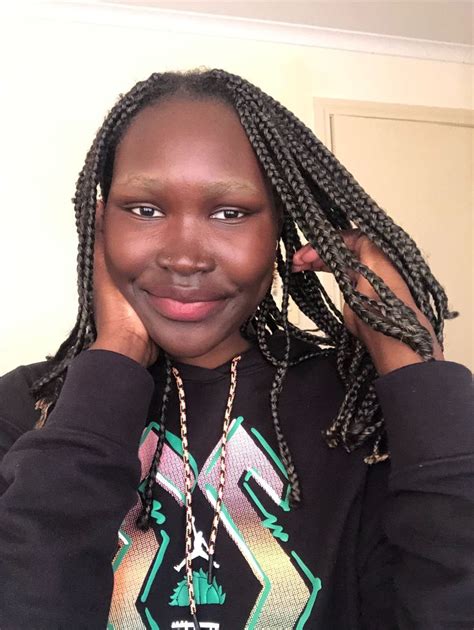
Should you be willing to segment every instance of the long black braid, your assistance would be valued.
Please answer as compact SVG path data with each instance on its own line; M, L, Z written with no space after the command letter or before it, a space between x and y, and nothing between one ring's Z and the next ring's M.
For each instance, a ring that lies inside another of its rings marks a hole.
M341 237L341 230L356 227L381 249L404 278L418 307L432 324L437 338L442 346L444 320L457 316L449 311L446 294L431 272L413 240L391 220L309 128L278 102L244 79L221 70L155 73L120 97L97 133L79 176L73 201L79 238L77 263L79 306L75 326L54 357L48 357L49 370L31 386L37 407L42 412L36 428L44 425L59 396L68 367L73 358L92 344L96 337L93 303L93 259L95 235L95 215L98 192L106 202L111 183L116 148L134 117L144 108L172 95L192 99L216 99L231 106L238 115L282 213L282 226L277 265L282 284L282 301L279 307L269 292L250 319L242 326L242 332L254 330L261 353L276 368L270 395L271 413L281 456L291 485L290 501L295 506L301 501L301 491L295 467L279 421L278 404L288 367L314 356L335 355L336 366L345 389L345 397L334 421L324 434L330 447L341 445L349 452L369 441L373 452L365 461L371 464L386 458L384 425L374 386L376 370L364 345L345 328L342 315L333 303L314 272L291 273L292 256L301 246L298 229L319 254L334 276L346 302L358 316L375 330L403 341L425 360L432 359L432 342L429 333L418 321L414 312L395 296L380 278L356 259ZM136 524L143 530L149 526L153 487L164 443L166 409L171 389L170 361L166 356L166 382L161 401L157 447L145 487L143 511ZM290 297L315 326L317 335L301 331L287 320ZM358 272L367 279L376 291L378 300L368 298L353 287L349 271ZM312 349L296 359L289 358L292 338L307 341ZM284 335L284 351L271 349L270 338L278 330Z
M170 359L167 355L165 358L166 364L166 380L161 402L161 407L158 419L159 425L159 430L156 448L146 482L144 493L144 504L143 509L137 520L137 524L139 528L144 530L148 529L152 505L152 497L155 480L165 440L166 413L172 386L172 376ZM154 406L156 409L156 400Z

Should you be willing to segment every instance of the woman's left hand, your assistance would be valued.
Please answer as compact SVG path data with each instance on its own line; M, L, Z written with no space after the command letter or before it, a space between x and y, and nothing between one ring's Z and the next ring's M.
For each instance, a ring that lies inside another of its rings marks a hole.
M380 277L396 296L414 311L419 321L429 332L433 341L433 357L438 360L443 360L443 354L431 324L427 318L418 308L405 281L386 255L364 235L358 230L351 229L341 231L341 235L346 245L360 261ZM344 304L343 312L344 322L349 331L363 342L371 356L378 373L382 375L406 365L423 362L423 358L403 342L376 331L360 319L348 305ZM309 243L294 253L292 272L298 272L307 270L329 272L319 255ZM355 289L373 299L380 301L379 297L369 282L360 274L351 271L350 274L355 285Z

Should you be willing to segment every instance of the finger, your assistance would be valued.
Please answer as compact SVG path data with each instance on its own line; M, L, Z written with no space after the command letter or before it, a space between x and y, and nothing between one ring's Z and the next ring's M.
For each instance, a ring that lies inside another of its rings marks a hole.
M308 243L297 251L293 256L292 265L292 271L295 272L306 270L321 271L323 270L328 271L324 263L314 248Z
M360 229L356 228L350 228L352 229L342 230L340 233L346 247L350 250L357 255L360 249L361 241L368 238L362 233Z
M364 262L361 256L362 250L366 245L371 243L367 236L362 233L360 229L356 228L341 231L341 235L345 245L354 255L360 262ZM346 272L350 279L352 287L363 292L365 287L365 283L369 284L365 277L350 267L346 267Z
M315 271L331 272L322 260L318 253L311 244L308 243L294 253L292 264L292 271L297 272L310 270ZM346 247L358 257L363 243L367 238L358 228L339 231L339 233ZM353 285L355 286L358 274L348 269Z

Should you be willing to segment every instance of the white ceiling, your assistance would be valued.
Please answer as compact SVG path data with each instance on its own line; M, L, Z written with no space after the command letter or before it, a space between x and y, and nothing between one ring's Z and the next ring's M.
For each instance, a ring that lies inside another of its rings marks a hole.
M102 0L102 4L122 4L211 14L274 21L292 24L301 24L345 30L472 45L473 41L474 3L449 0L429 1L412 1L376 0L372 1L308 0L279 1L253 0L242 2L231 0L210 1L193 0Z

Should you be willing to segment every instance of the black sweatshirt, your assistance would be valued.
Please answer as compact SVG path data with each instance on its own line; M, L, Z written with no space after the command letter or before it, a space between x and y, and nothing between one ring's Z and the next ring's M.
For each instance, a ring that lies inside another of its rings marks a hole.
M255 347L244 353L240 363L227 455L227 475L212 585L206 584L207 547L218 480L220 439L229 386L229 362L215 370L178 364L185 388L192 474L195 529L193 569L199 621L203 630L369 629L474 629L474 444L471 373L454 362L431 362L404 367L377 379L376 389L386 422L391 460L369 467L362 461L370 452L365 446L351 454L327 446L320 434L335 417L344 393L332 358L313 358L289 369L280 400L281 423L304 491L301 508L288 507L289 484L279 456L270 413L269 394L274 371ZM177 398L174 386L167 418L167 433L154 495L151 529L144 534L134 526L142 503L137 492L147 474L156 443L159 418L155 410L164 386L164 367L159 363L148 370L120 354L100 350L84 352L73 361L56 407L43 430L31 430L39 417L27 388L45 369L45 363L19 368L0 379L0 630L86 630L192 629L184 567L184 486Z

